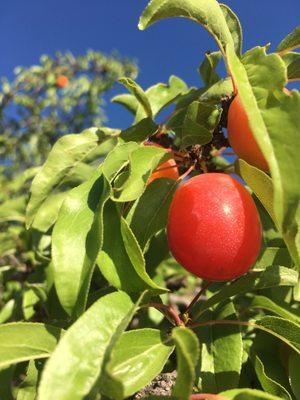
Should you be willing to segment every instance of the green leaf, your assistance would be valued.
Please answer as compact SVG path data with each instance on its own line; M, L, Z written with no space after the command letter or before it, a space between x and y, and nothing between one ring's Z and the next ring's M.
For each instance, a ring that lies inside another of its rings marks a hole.
M235 163L235 170L241 177L251 188L266 210L269 214L275 224L276 224L276 218L274 212L274 203L273 205L274 197L274 192L272 179L266 173L255 167L249 164L245 161L239 158Z
M283 318L287 319L296 323L300 324L300 315L296 314L294 309L290 307L289 306L288 304L280 305L276 304L275 302L268 298L264 296L256 295L251 300L247 307L251 309L255 308L269 311Z
M162 178L164 179L158 179L154 181L148 186L143 194L133 205L127 217L127 220L142 249L144 249L149 241L157 232L166 227L169 208L175 191L177 187L177 183L173 180Z
M107 156L103 163L102 168L104 176L110 181L114 179L119 172L129 163L129 155L135 150L139 148L138 144L134 142L130 142L126 143L120 144L113 149Z
M8 200L0 205L0 222L16 221L20 222L24 222L25 218L26 204L27 200L27 196L19 196L21 197L12 198Z
M19 322L6 324L0 326L0 368L6 367L10 365L29 360L49 357L56 345L61 335L61 329L53 326L37 323L26 323Z
M215 71L222 57L222 53L220 51L217 51L213 52L208 52L205 54L205 58L204 60L200 66L199 71L201 75L203 81L206 87L210 87L211 86L220 80L220 76Z
M0 372L0 398L4 400L14 400L14 397L12 391L12 383L14 376L14 367L7 367L9 368L1 369Z
M201 315L204 311L217 304L231 297L244 293L250 292L254 290L280 286L296 286L298 279L298 275L296 271L283 267L278 266L271 266L262 271L251 271L246 275L231 283L225 286L217 293L208 299L207 299L205 303L200 306L198 310L197 316Z
M288 52L282 56L283 60L285 63L287 67L288 80L291 81L295 81L300 80L300 54L296 52Z
M71 174L73 169L96 147L99 141L99 138L97 134L98 130L97 128L91 128L80 134L73 134L64 136L57 141L53 147L45 163L33 180L31 188L31 196L27 208L27 212L26 221L27 227L31 227L37 212L47 198L51 191L52 191L65 179L66 175Z
M290 400L292 399L290 395L286 389L277 382L272 379L266 374L263 363L262 362L258 356L256 356L254 365L256 374L263 389L267 392L279 397L281 399L286 399Z
M188 108L170 120L168 126L172 128L176 132L177 136L180 140L180 147L183 148L196 144L204 145L208 143L212 140L213 132L220 120L221 114L221 110L215 106L210 105L203 102L195 101L188 106Z
M225 53L225 48L228 43L234 46L234 41L225 16L220 6L216 0L151 0L141 16L138 27L143 30L158 21L162 19L173 17L185 17L204 26L213 36L223 53ZM230 24L232 24L232 20L230 17Z
M18 390L17 399L18 400L35 400L36 398L37 387L38 383L39 373L38 369L37 369L34 361L30 361L27 370L26 377L20 385Z
M139 121L139 122L127 129L122 131L120 135L120 138L124 140L126 142L134 141L135 142L141 142L145 140L156 132L158 127L157 124L155 124L151 118L144 118Z
M35 216L34 220L31 227L45 233L51 228L56 221L59 213L60 208L63 202L67 196L69 192L59 192L61 193L56 193L49 196L44 202L38 210Z
M229 29L231 33L237 55L239 56L242 54L243 40L243 33L241 24L236 14L225 4L220 4L220 6L224 15Z
M143 89L136 83L133 79L124 77L119 79L119 82L125 86L135 97L143 109L147 117L152 118L153 116L152 110L147 96Z
M195 379L195 366L198 360L199 354L199 345L197 337L190 329L183 327L178 327L173 329L172 336L174 340L176 345L177 367L177 377L175 385L171 394L183 400L188 400L190 395L192 392Z
M287 249L286 248L272 247L268 247L264 249L255 265L255 269L260 269L265 268L271 265L279 265L287 267L292 267L293 265L290 255Z
M119 202L126 202L136 200L140 196L141 196L145 189L149 178L151 174L157 167L159 165L171 157L171 154L163 148L151 146L141 146L129 154L129 164L130 170L127 178L123 184L119 187L114 186L114 193L113 200Z
M102 249L97 259L97 263L103 275L112 286L127 292L140 292L146 289L150 289L157 293L161 293L166 290L158 286L150 278L145 269L145 261L141 250L136 239L125 220L119 214L115 203L109 200L104 209L104 240Z
M243 345L242 338L239 326L233 325L222 326L218 325L213 325L202 328L196 330L199 341L201 343L200 372L198 387L201 391L211 393L217 393L222 390L227 390L235 388L238 386L242 364ZM227 319L237 321L237 316L233 305L230 301L219 305L214 310L210 310L205 313L205 319L210 320L219 320Z
M283 399L291 400L292 399L289 393L290 388L286 373L280 359L278 341L275 337L271 337L265 333L259 332L256 336L254 343L251 349L251 359L254 366L257 377L263 389L270 394L275 395Z
M97 256L102 245L103 227L102 215L103 207L109 196L110 192L109 185L99 169L91 179L70 191L68 195L64 201L59 213L58 219L53 229L52 242L52 257L55 285L60 302L66 312L70 315L79 315L84 311L91 278Z
M69 328L46 364L43 372L39 388L38 395L39 400L51 400L55 398L57 400L81 400L89 393L99 378L103 364L109 355L118 338L126 328L131 319L136 308L127 294L123 292L116 292L107 295L101 298L96 302Z
M256 321L255 324L256 327L263 330L268 333L269 333L278 338L284 342L290 347L295 350L300 355L300 325L294 322L278 317L270 316L266 316L261 319Z
M130 94L121 94L112 98L111 102L117 103L122 105L126 108L134 115L136 114L138 107L139 104L135 96Z
M219 101L224 98L231 96L233 92L233 87L231 78L226 78L219 81L214 84L208 89L206 91L202 92L199 98L202 102L209 101L207 102L214 101Z
M232 47L228 47L227 58L229 69L235 84L242 105L248 116L251 130L256 140L269 164L274 186L274 208L277 224L296 264L300 264L300 242L297 236L300 229L300 210L298 206L300 199L300 163L295 163L299 151L298 128L300 124L300 93L293 90L289 96L283 92L286 81L286 71L284 63L278 54L267 55L264 48L257 47L251 50L244 55L242 62L236 56Z
M162 370L170 355L174 349L171 338L167 335L162 334L159 330L145 328L126 332L122 336L112 351L111 358L106 367L105 373L101 380L101 386L100 391L110 398L121 399L132 395L143 388L157 376Z
M300 398L300 383L299 379L300 363L300 358L299 354L295 353L291 353L289 359L289 380L294 394L296 398Z
M298 26L290 33L283 39L277 47L276 51L281 53L282 54L291 51L300 47L300 26Z
M226 399L231 400L282 400L281 398L255 389L233 389L235 390L231 390L220 393L220 395L224 395Z
M177 77L173 75L169 78L168 84L160 83L150 87L146 90L146 94L152 109L153 117L157 116L157 115L162 109L170 104L178 98L178 96L186 92L188 88L184 81ZM142 107L139 105L136 115L136 121L138 121L145 117L145 113Z
M10 319L13 315L14 310L16 303L17 302L13 299L10 299L5 303L1 309L0 314L0 324L2 324Z

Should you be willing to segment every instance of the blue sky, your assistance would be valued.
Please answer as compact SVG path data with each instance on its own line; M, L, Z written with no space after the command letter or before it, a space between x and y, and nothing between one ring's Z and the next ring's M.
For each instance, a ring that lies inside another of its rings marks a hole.
M2 0L0 7L0 49L1 53L0 64L0 75L11 77L14 67L18 65L28 66L37 63L41 54L52 54L56 51L70 50L76 54L81 54L90 48L108 53L116 49L123 55L137 59L140 69L138 81L145 88L159 81L167 81L170 74L175 74L184 79L188 84L197 86L201 82L196 71L205 51L216 49L214 41L202 27L185 19L174 19L162 21L145 31L139 31L137 25L139 16L148 1L144 0L11 0ZM271 42L273 50L283 37L299 24L299 0L250 0L223 0L239 15L244 31L244 50ZM116 105L108 105L108 115L112 126L125 127L131 123L131 119L127 111ZM121 86L112 92L122 91Z

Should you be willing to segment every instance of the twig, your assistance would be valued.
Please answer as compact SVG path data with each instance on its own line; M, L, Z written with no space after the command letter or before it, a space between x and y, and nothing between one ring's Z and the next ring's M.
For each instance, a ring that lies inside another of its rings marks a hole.
M211 285L212 282L210 281L208 281L200 290L196 296L193 299L190 303L185 310L183 314L189 313L190 310L193 306L200 298L205 292L207 288Z
M157 310L161 312L166 316L168 315L171 316L172 320L172 322L177 326L181 326L185 324L183 322L176 311L170 306L159 303L147 303L149 304L142 305L142 308L148 307L152 307L157 309Z

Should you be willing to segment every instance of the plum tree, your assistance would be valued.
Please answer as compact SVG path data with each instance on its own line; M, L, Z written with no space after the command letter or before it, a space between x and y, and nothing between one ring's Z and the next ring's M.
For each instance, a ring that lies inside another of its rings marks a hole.
M176 191L170 208L167 229L169 246L173 255L182 266L194 274L204 279L212 281L222 281L236 278L246 273L256 260L260 251L262 237L260 220L255 204L247 190L238 182L230 176L222 173L209 173L193 177Z

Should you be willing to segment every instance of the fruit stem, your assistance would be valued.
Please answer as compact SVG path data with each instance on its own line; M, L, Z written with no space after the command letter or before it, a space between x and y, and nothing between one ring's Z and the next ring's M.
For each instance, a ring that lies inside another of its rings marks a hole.
M177 181L181 181L182 180L187 176L195 169L195 165L192 165L189 169L178 178Z
M159 311L163 313L166 317L169 316L172 318L173 325L180 326L185 325L176 311L175 309L170 306L159 303L149 303L142 306L143 308L146 307L151 307L155 308Z
M208 281L200 290L197 294L192 300L185 310L183 314L188 314L190 310L194 305L200 298L205 292L207 288L211 285L212 282L210 281Z

